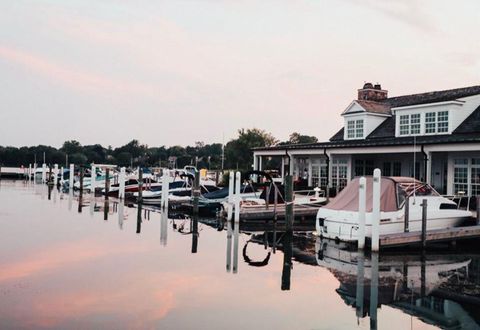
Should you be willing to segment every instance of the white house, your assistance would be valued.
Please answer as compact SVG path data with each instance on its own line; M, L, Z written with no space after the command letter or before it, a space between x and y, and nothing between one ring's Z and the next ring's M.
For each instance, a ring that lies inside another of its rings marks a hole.
M416 177L433 185L440 193L454 195L461 193L470 196L480 195L480 86L393 97L388 98L388 92L377 85L366 83L358 92L358 96L341 114L344 119L344 126L329 141L321 143L296 145L288 145L254 149L254 169L261 170L264 157L282 157L282 176L286 169L296 178L303 176L306 168L308 172L308 186L332 187L337 191L343 188L354 176L371 175L374 168L380 168L383 175Z

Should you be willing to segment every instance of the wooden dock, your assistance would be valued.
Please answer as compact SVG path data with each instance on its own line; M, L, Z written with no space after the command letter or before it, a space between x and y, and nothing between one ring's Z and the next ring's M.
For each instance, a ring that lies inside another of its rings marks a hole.
M284 205L278 205L275 211L273 204L267 208L264 206L254 207L250 207L242 208L240 212L240 221L265 220L270 220L274 219L276 212L276 216L278 220L285 220L286 214L286 209ZM293 213L295 219L314 219L318 213L318 209L322 206L300 205L294 205L294 209Z
M426 232L426 239L427 243L440 242L451 242L468 239L480 238L480 225L474 225L472 226L468 226L451 228L434 230L430 230ZM421 244L422 240L421 231L416 231L414 232L410 232L395 234L380 235L380 248L385 248L403 246L414 244Z

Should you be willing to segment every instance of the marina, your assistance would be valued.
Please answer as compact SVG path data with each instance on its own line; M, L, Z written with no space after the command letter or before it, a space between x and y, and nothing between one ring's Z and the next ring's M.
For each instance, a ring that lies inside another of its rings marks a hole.
M214 321L218 328L273 327L287 330L301 323L305 328L368 329L388 327L392 329L442 327L478 328L480 321L477 311L480 306L479 253L468 243L459 242L455 249L443 248L421 254L416 249L378 254L358 251L343 243L322 239L312 234L314 223L296 224L290 234L282 224L239 223L163 212L157 208L120 202L117 198L65 193L47 186L30 182L1 180L0 187L2 237L0 258L3 266L0 272L1 316L3 328L46 327L127 328L208 328ZM24 239L15 239L17 232L22 232ZM219 318L218 313L229 318Z

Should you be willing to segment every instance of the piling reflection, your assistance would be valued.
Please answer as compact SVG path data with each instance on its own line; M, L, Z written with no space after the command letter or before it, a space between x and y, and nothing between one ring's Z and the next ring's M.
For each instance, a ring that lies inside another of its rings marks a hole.
M119 201L117 205L118 219L118 223L119 229L123 230L124 216L125 218L124 211L124 203L123 201Z
M281 290L290 290L290 283L292 264L292 232L291 231L284 233L283 240L283 250L284 254L282 274Z
M139 234L141 233L142 217L142 205L141 203L137 205L137 220L136 233Z
M104 218L102 218L106 221L108 220L109 208L109 202L108 198L105 198L104 203L104 211L103 209Z
M163 246L167 246L168 230L168 220L169 222L168 215L168 211L169 210L165 209L161 211L160 236L160 244Z
M377 313L381 305L387 305L401 310L406 313L417 317L428 323L448 328L452 327L479 326L478 321L473 319L469 312L458 303L444 298L446 296L456 296L455 292L446 293L447 283L463 282L468 276L468 269L472 259L459 254L431 255L392 255L372 253L367 259L362 252L350 251L346 246L318 239L316 253L317 264L330 270L340 282L340 287L336 290L346 304L355 308L357 317L362 318L370 316L370 329L378 329Z
M198 228L198 216L193 216L191 220L192 236L192 244L191 253L197 253L198 243L198 235L199 237Z
M233 232L232 227L232 223L231 221L227 221L227 237L226 256L226 271L229 272L231 271L231 266L232 248L232 238Z
M233 233L233 260L232 273L235 274L238 272L238 262L239 234L239 224L237 223L234 224Z

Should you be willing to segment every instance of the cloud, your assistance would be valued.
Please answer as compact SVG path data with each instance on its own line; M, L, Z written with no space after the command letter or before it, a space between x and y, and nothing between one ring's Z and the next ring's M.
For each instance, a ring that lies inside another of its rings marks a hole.
M438 33L438 27L433 24L429 15L422 7L423 2L415 0L392 0L388 1L368 0L345 0L347 1L363 7L365 7L378 12L390 18L392 18L414 29L427 33Z

